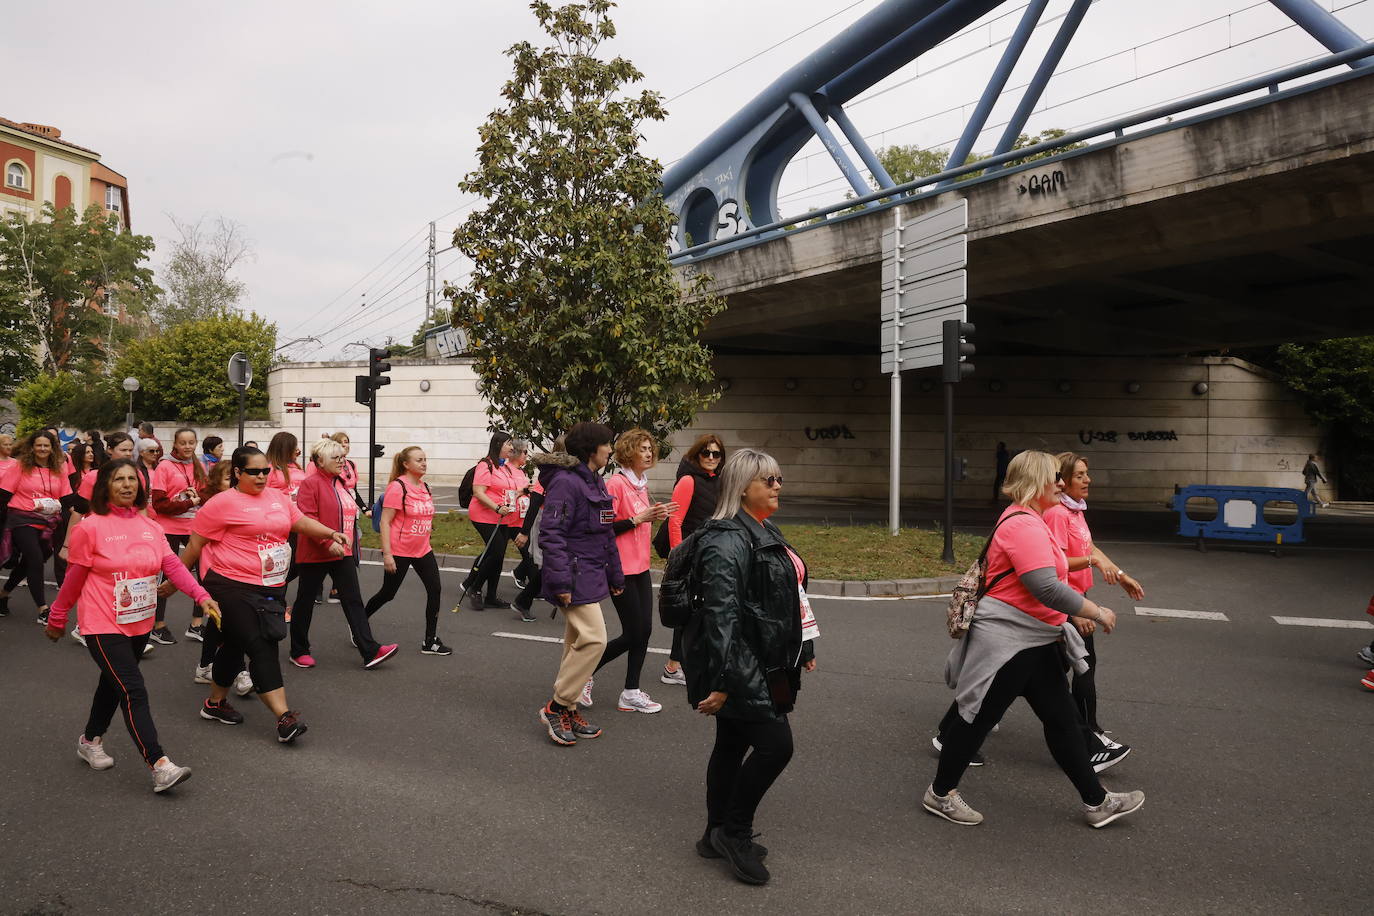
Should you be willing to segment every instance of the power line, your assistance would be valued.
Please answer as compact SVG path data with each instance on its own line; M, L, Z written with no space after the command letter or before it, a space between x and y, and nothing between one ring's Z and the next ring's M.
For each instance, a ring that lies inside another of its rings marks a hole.
M416 239L423 235L425 228L411 236L360 278L314 313L308 315L285 333L289 335L293 333L325 311L341 299L388 262Z

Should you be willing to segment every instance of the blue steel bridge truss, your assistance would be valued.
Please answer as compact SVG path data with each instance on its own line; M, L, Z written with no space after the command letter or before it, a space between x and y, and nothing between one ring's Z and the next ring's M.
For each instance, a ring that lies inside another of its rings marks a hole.
M763 242L785 232L814 227L785 225L778 210L778 192L783 173L796 154L814 137L819 139L857 197L841 200L804 215L833 218L857 206L877 209L941 190L968 171L985 170L988 181L1009 162L1072 143L1097 140L1088 149L1121 141L1126 129L1265 88L1270 95L1206 114L1209 118L1351 77L1374 75L1374 47L1313 0L1270 0L1271 4L1328 49L1330 56L1060 137L1044 144L1013 151L1013 147L1094 0L1074 0L1030 79L990 158L968 165L964 163L1045 12L1049 0L1030 0L992 73L942 173L897 186L844 109L844 104L1009 0L887 0L791 68L664 173L663 196L679 220L670 244L672 261L682 263ZM1339 67L1337 75L1281 92L1281 83ZM837 127L880 188L875 192L830 125Z

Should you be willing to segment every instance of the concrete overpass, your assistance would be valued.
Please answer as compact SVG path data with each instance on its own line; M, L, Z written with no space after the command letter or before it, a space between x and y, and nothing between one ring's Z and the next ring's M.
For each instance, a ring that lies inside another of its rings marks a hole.
M1232 113L1195 117L1177 127L1119 141L1029 170L971 182L904 205L908 217L966 196L970 210L969 307L981 353L1178 354L1374 332L1374 81L1367 67L1335 82ZM890 210L855 215L684 265L683 274L706 270L729 305L704 336L719 352L832 353L878 354L881 234L894 223Z

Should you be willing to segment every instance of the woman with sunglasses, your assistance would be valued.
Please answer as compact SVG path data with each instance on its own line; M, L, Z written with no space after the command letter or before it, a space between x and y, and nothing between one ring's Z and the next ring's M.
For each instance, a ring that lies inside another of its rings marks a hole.
M718 473L725 459L725 449L719 436L709 433L701 436L693 443L680 463L670 502L677 507L662 526L657 536L656 548L662 557L713 515L717 505L719 485ZM669 658L659 679L665 684L685 686L686 682L680 663L682 658L682 636L680 628L674 630Z
M272 469L262 451L240 446L231 457L233 489L215 495L195 517L192 537L181 559L189 569L205 557L202 581L221 607L221 643L215 655L210 693L200 710L201 718L230 725L242 724L244 717L227 702L227 694L248 655L248 669L260 700L276 717L278 742L290 743L307 730L298 713L289 709L282 679L277 644L288 635L289 619L285 602L286 584L292 558L288 538L291 533L332 541L328 551L335 557L347 556L348 536L302 514L299 508L280 490L266 485Z
M0 478L0 509L7 509L5 524L11 538L12 548L18 559L13 573L0 594L0 612L7 613L9 598L13 590L26 580L37 610L39 624L46 625L48 610L44 582L44 564L53 551L54 537L64 505L71 508L72 494L63 456L56 436L46 431L39 431L24 439L16 451L16 461L6 467Z
M151 772L154 793L162 793L190 777L191 769L173 764L163 753L152 717L146 687L138 666L156 615L159 572L192 598L205 613L216 617L219 607L176 558L157 523L139 513L149 499L132 460L123 458L105 463L97 473L88 514L71 530L68 575L50 613L45 635L55 641L62 637L70 608L76 603L86 646L101 672L85 730L78 741L77 754L95 770L109 769L115 762L102 743L117 708L123 711L126 726Z

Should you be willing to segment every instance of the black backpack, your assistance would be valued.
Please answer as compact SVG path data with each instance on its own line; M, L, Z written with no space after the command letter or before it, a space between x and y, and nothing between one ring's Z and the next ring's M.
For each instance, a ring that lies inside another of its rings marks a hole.
M659 618L664 627L673 629L685 627L700 601L699 587L696 571L697 548L703 531L699 529L683 540L669 552L659 591Z
M459 504L462 509L469 509L473 497L473 492L475 473L477 466L475 465L467 471L460 484L458 494Z

